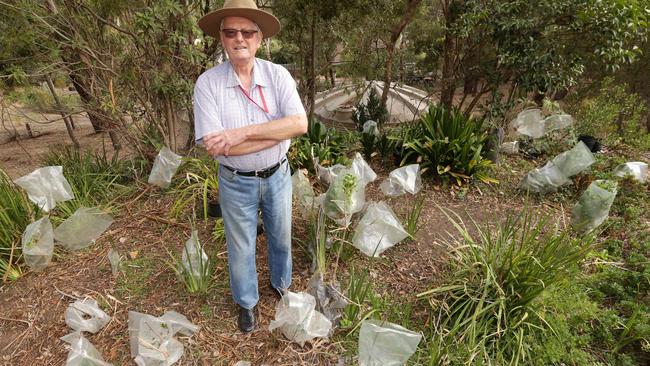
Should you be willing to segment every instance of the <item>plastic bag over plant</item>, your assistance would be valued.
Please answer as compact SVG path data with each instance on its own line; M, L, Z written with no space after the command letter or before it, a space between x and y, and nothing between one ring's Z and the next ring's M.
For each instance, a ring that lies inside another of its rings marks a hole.
M518 153L519 151L519 141L511 141L513 142L508 142L501 144L499 151L505 154L509 155L513 155Z
M269 327L270 332L279 327L285 337L304 346L304 343L318 337L326 337L330 331L332 326L331 322L322 314L315 310L316 301L313 296L306 293L299 293L287 292L277 304L275 319L270 322Z
M316 299L316 309L324 315L334 326L338 325L342 317L343 311L348 302L342 297L339 282L325 284L323 280L323 275L319 272L315 272L308 284L308 292Z
M370 204L366 212L357 225L351 244L368 256L375 257L379 256L382 252L409 236L404 229L391 208L384 202Z
M74 195L68 182L62 172L62 166L49 166L38 169L27 175L15 180L15 183L26 191L30 200L45 211L48 212L55 207L58 202L62 202L73 199Z
M81 332L74 332L60 338L63 341L70 344L71 348L66 361L65 366L111 366L110 363L105 362L102 356L96 348L85 338Z
M614 175L621 177L624 177L630 175L636 180L642 183L646 182L648 175L648 164L641 162L628 162L617 166L614 171Z
M562 129L571 126L574 122L573 118L567 114L554 114L548 117L544 118L540 109L528 109L519 113L518 116L509 124L513 129L519 133L536 139L542 137L553 130Z
M319 180L324 184L329 185L333 182L338 175L347 168L343 165L337 164L330 167L324 167L320 165L317 165L318 175Z
M173 176L180 165L182 160L180 156L176 154L166 147L163 147L155 159L153 167L148 180L148 183L163 188L167 188L170 184Z
M190 238L186 242L183 251L181 261L181 271L185 272L196 278L200 278L207 273L209 262L208 257L198 240L198 234L196 230L193 230Z
M379 134L379 130L378 129L377 122L376 122L372 120L367 120L363 125L362 133L366 134L370 134L376 136L380 135Z
M307 171L304 169L299 169L292 175L293 196L298 202L298 207L304 218L307 218L312 212L317 205L315 203L315 193L307 175Z
M403 366L416 350L423 335L413 332L399 325L375 319L362 321L359 337L359 364L362 366Z
M117 250L110 248L107 255L111 266L111 269L113 276L117 276L119 272L121 263L121 259L119 254Z
M78 250L87 247L92 243L112 224L113 220L111 216L101 211L97 208L89 208L81 207L72 215L57 227L54 231L54 238L69 250Z
M174 338L174 335L179 332L184 335L190 336L198 331L199 327L191 323L185 316L173 311L166 312L163 316L157 317L132 311L129 312L128 326L131 356L138 366L168 366L177 362L182 356L184 351L184 347L179 341Z
M388 178L383 181L380 186L381 189L384 194L392 197L396 197L405 193L416 194L420 190L422 185L421 180L421 174L419 170L419 164L411 164L391 171Z
M369 183L373 182L377 177L377 175L367 163L363 158L361 154L357 152L353 161L351 165L350 171L354 174L359 177L359 182L364 188Z
M48 216L46 216L28 225L22 235L22 248L23 258L26 264L31 268L37 271L41 270L47 266L50 262L53 254L54 241L53 234L53 228Z
M86 299L79 300L69 305L65 313L65 321L67 325L75 331L84 332L96 333L110 321L111 317L99 308L97 302L91 298L84 298Z
M583 233L589 232L596 228L605 221L608 216L609 211L617 193L617 182L606 180L596 180L587 188L573 208L571 226L577 231Z
M568 178L569 178L585 170L595 162L593 155L587 146L581 141L575 146L575 147L558 155L551 160L563 174Z
M360 179L357 175L347 170L338 175L330 186L326 193L323 201L323 205L326 215L342 226L348 225L353 214L362 210L365 202L365 186L360 183Z

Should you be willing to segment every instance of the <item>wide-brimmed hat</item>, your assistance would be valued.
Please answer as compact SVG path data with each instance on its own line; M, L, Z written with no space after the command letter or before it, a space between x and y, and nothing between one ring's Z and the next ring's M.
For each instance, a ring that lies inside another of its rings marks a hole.
M220 26L223 19L227 17L244 17L256 23L266 39L278 33L281 27L279 20L274 16L268 12L258 9L255 0L226 0L222 8L203 16L198 22L199 27L207 34L215 38L219 38Z

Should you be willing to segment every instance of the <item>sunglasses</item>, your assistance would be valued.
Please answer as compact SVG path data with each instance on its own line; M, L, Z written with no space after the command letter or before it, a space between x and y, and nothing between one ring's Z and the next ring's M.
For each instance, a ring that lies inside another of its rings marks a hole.
M245 39L250 39L254 37L258 32L257 30L237 29L222 29L221 32L223 32L224 36L227 38L231 39L236 37L237 33L241 33L242 37Z

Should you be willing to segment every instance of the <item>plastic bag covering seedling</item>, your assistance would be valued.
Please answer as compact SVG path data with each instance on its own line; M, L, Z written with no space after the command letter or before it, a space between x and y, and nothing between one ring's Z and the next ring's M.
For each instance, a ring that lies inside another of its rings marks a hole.
M595 162L593 155L587 146L581 141L575 146L575 147L558 155L551 160L563 174L568 178L569 178L585 170Z
M365 202L365 187L359 182L361 178L347 170L338 175L325 194L323 205L326 215L342 226L348 225L353 214L362 210Z
M77 300L77 301L69 305L65 312L65 321L67 325L75 331L96 333L110 321L111 317L99 308L97 302L91 298Z
M350 171L354 174L359 177L359 183L365 188L366 185L377 179L377 175L367 163L363 158L361 154L357 152L353 161L351 165Z
M422 185L421 180L421 175L419 169L419 164L412 164L394 170L390 172L389 177L382 182L380 186L381 189L384 194L392 197L396 197L405 193L415 194L420 190Z
M513 155L518 153L519 151L519 141L511 141L513 142L508 142L501 144L499 151L505 154L509 155Z
M363 124L363 128L362 133L367 134L371 134L375 136L379 136L379 131L378 129L377 122L376 122L372 120L368 120Z
M161 188L167 188L170 184L173 176L181 163L181 157L173 152L168 147L163 147L155 159L153 167L148 180L149 184L155 185Z
M614 200L617 193L617 182L606 180L596 180L587 188L573 208L571 225L577 231L583 233L589 232L596 228L605 221L608 216L610 208Z
M49 166L38 169L27 175L15 180L16 184L21 187L27 192L29 199L42 209L47 212L54 208L58 202L62 202L73 199L74 195L70 185L62 173L63 169L62 166Z
M624 177L629 175L641 183L645 183L647 179L648 175L648 164L641 162L628 162L617 166L614 171L614 175L621 177Z
M98 350L83 336L81 332L74 332L60 338L63 341L70 344L71 348L66 361L65 366L111 366L110 363L105 362Z
M551 132L551 131L559 129L563 129L573 125L574 121L573 117L568 114L554 114L542 120L545 128L545 133Z
M50 263L53 253L54 242L53 235L53 228L48 216L46 216L28 225L22 235L22 248L23 258L26 264L34 270L39 271L46 267Z
M316 206L315 201L315 193L304 168L295 172L292 177L293 193L294 198L298 201L298 206L304 218L308 217Z
M316 301L314 297L306 293L299 293L287 292L277 304L275 319L270 322L269 327L269 331L279 328L286 337L304 347L304 343L318 337L326 337L330 331L332 326L331 322L322 314L315 310Z
M107 255L111 266L111 269L113 276L117 276L119 272L120 268L121 260L120 256L117 250L110 248Z
M416 350L422 336L421 334L410 331L399 325L379 320L372 319L364 321L362 323L359 335L359 364L362 366L400 366L405 364L410 357Z
M545 132L542 115L540 109L528 109L520 112L515 119L511 122L511 126L519 133L529 136L533 138L539 138L543 136Z
M556 165L549 161L543 168L536 168L528 172L518 187L525 191L543 194L557 191L557 188L569 182L569 179L560 171Z
M208 264L208 257L198 240L198 234L196 230L193 230L190 238L186 242L183 251L181 261L181 271L191 274L194 278L201 278L208 271L206 271Z
M319 180L326 185L330 185L340 173L346 169L345 165L339 164L335 165L327 168L317 164L318 176Z
M81 207L72 215L57 227L54 231L54 238L69 250L77 250L82 249L88 246L92 243L112 224L113 220L111 216L101 211L97 208L89 208Z
M351 244L368 256L375 257L379 256L382 252L409 236L404 229L391 208L384 202L370 204L366 212L357 225Z
M193 324L184 316L174 311L169 311L160 317L156 317L138 312L130 311L129 313L128 326L131 356L138 366L167 366L172 365L178 361L182 356L184 351L184 346L173 337L177 333L190 336L198 331L199 327Z

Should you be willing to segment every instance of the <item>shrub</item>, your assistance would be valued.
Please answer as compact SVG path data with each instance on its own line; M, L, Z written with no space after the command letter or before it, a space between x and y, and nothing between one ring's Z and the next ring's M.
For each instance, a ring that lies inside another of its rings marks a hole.
M320 165L327 166L338 164L347 164L348 160L345 153L349 147L350 136L333 128L328 128L322 123L314 119L310 121L307 134L299 137L293 140L289 153L289 161L293 171L303 168L308 170L311 174L315 174L314 159L317 159Z
M481 155L486 136L482 129L483 121L471 118L457 111L448 112L442 107L432 105L409 134L409 140L404 141L405 150L402 164L409 162L420 162L422 172L429 172L444 177L451 177L460 185L463 181L467 181L472 177L485 182L497 182L486 174L486 169L492 164Z
M532 355L525 340L537 332L544 332L549 327L541 316L535 302L549 287L555 286L577 270L579 262L584 259L592 244L587 240L570 239L564 232L557 233L544 218L536 222L525 212L517 216L507 218L494 232L484 231L476 225L476 241L457 215L454 220L447 214L458 232L459 239L448 242L451 253L451 269L448 280L442 285L417 296L428 297L434 313L439 315L433 323L437 325L429 348L433 365L444 360L453 364L512 364L529 362Z
M207 220L208 214L208 203L218 199L218 173L219 165L217 161L206 154L201 154L196 157L189 157L183 158L183 162L178 171L184 172L184 178L178 182L173 192L177 197L170 211L170 215L178 219L188 206L195 208L200 202L202 211L203 218Z
M381 133L382 132L384 123L389 120L389 114L386 108L386 106L381 103L381 100L372 84L365 104L362 100L356 105L352 115L352 119L355 124L357 131L361 132L365 123L370 120L377 122L378 127Z

